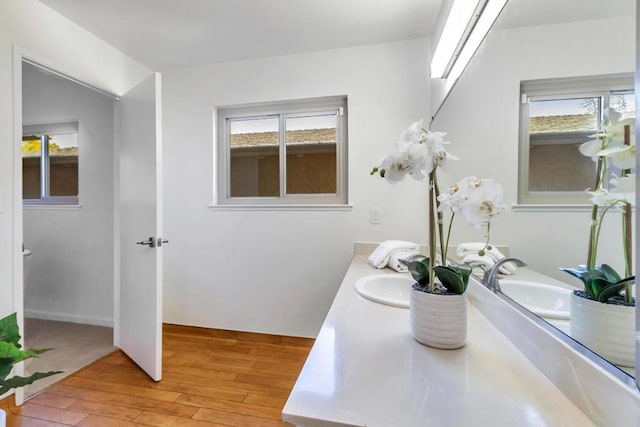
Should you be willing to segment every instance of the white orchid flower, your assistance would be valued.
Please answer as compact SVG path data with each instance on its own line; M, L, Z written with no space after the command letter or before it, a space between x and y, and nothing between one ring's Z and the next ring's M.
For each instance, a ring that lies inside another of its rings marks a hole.
M611 186L611 191L618 193L635 193L636 184L635 181L636 174L629 174L623 177L619 177L612 173L612 177L609 182Z
M411 167L408 157L408 153L405 151L396 151L387 156L382 162L380 166L380 169L384 170L384 178L390 183L394 184L403 180L410 171Z
M432 162L430 154L424 144L414 143L408 145L404 151L397 151L391 154L384 159L379 168L385 171L384 176L387 181L394 184L404 179L407 174L420 181L425 177L424 173L426 166Z
M401 135L400 140L404 144L415 143L422 143L427 137L427 133L424 128L422 119L421 119L411 124Z
M466 201L470 193L476 189L480 184L480 180L474 176L467 176L449 187L446 192L442 193L437 197L440 204L439 209L441 211L448 209L455 211Z
M447 171L448 167L448 160L459 160L459 158L451 154L444 149L440 149L434 154L433 159L434 164L432 169L437 167L443 170L443 171Z
M459 207L459 211L468 224L477 228L489 222L495 216L505 211L507 207L503 202L503 197L504 191L502 185L492 179L481 179L474 191L471 191L465 201Z
M635 118L629 118L621 120L622 114L613 109L607 109L605 112L602 129L599 133L591 136L599 138L584 143L580 145L579 149L582 155L594 158L601 157L610 157L615 165L623 169L628 169L632 167L631 161L632 157L635 158L635 136L633 131L630 135L630 145L624 146L624 129L626 125L630 125L633 130L635 126Z
M624 142L624 129L626 125L629 125L633 130L635 126L635 118L629 118L622 120L622 114L614 109L610 108L605 110L603 124L603 130L601 134L609 141L614 142ZM634 135L631 135L633 145L634 141Z
M609 154L606 154L606 156L611 158L613 165L621 169L631 169L635 167L636 159L636 148L635 144L631 144L633 145L627 145L620 147L612 148L608 150L602 150L605 151L613 151Z
M592 196L590 200L594 205L603 206L608 206L616 203L617 199L611 196L607 189L602 188L595 191L588 193Z
M587 157L597 157L599 153L603 150L603 142L599 139L595 139L586 142L580 145L579 148L580 153Z
M635 174L629 174L623 177L617 177L615 174L609 182L611 186L610 196L620 201L628 202L633 206L635 206L635 178L636 180Z

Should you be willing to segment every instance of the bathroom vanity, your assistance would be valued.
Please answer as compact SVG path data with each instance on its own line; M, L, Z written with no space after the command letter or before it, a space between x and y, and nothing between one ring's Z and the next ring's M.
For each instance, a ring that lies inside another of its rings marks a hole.
M353 287L358 279L373 274L388 274L390 270L378 270L367 264L367 250L356 248L356 252L304 367L283 410L283 420L301 426L403 426L585 426L592 425L623 426L640 425L640 399L637 392L613 379L581 354L563 343L549 344L554 337L522 313L474 280L468 289L468 336L465 347L458 350L439 350L423 346L410 337L408 309L385 305L360 297ZM497 322L506 322L505 328L496 327ZM613 410L606 409L605 405L613 405Z

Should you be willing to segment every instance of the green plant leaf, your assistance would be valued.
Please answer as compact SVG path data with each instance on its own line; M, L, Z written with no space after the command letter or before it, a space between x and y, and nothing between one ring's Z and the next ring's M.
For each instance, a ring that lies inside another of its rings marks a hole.
M468 285L470 276L472 272L472 268L470 265L464 264L457 264L451 268L455 270L460 274L463 280L463 282L465 286L465 290Z
M424 286L429 285L429 274L430 262L428 258L418 261L414 261L408 264L408 269L411 274L413 278L420 286Z
M37 372L28 377L15 376L7 380L0 380L0 395L1 395L12 389L22 387L31 384L36 380L51 376L63 372L61 371L51 371L49 372Z
M4 380L8 376L11 371L13 367L13 358L0 358L0 380Z
M34 349L22 350L16 346L12 343L4 342L0 342L0 359L8 358L12 358L14 364L22 361L29 358L36 357L45 352L52 349Z
M1 395L14 388L22 387L32 383L37 380L43 378L59 373L61 371L37 372L28 377L15 376L8 379L7 378L15 364L33 357L38 357L43 353L52 350L47 348L43 349L31 349L23 350L19 342L20 338L16 312L0 320L0 395Z
M606 264L602 264L602 265L596 267L597 270L603 273L609 282L614 283L615 283L621 280L621 276L610 266Z
M610 283L606 288L602 289L597 299L599 301L605 303L612 297L617 295L629 285L635 283L635 276L631 276L627 278L622 279L617 282L612 284Z
M16 313L13 313L0 320L0 342L6 342L13 343L16 347L20 348L21 346L19 343L20 338L19 330Z
M576 268L561 268L559 269L577 278L580 280L584 283L588 280L590 276L588 270L585 268L580 268L583 266L580 266Z
M598 296L597 300L600 302L605 303L612 297L618 295L625 287L624 283L620 285L613 285L609 286L602 290Z
M434 267L434 272L436 276L440 281L445 288L450 292L456 294L463 294L467 288L463 275L451 267L439 266Z

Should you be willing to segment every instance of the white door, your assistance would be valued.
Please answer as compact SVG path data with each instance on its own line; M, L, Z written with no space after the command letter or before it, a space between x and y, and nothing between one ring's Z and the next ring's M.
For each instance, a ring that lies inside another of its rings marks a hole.
M161 178L162 174L161 139L161 110L160 95L161 83L160 74L155 73L122 97L115 107L115 124L118 155L116 162L116 175L119 180L117 191L117 215L120 232L115 239L119 239L120 281L116 288L115 319L115 343L152 378L157 381L161 380L162 366L162 219Z

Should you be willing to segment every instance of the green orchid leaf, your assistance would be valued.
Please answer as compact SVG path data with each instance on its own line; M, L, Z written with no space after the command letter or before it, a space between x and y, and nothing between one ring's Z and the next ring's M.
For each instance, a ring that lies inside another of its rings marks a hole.
M15 376L7 380L0 380L0 395L5 393L11 389L25 386L31 384L36 380L48 377L63 372L61 371L51 371L49 372L37 372L28 377Z
M468 265L464 264L458 264L452 267L462 276L463 282L465 286L465 290L468 285L470 276L472 272L472 267Z
M624 283L619 285L612 285L602 290L597 299L599 302L606 303L610 298L615 296L619 294L625 287Z
M622 279L615 283L615 285L622 284L629 285L635 283L635 276L632 276Z
M620 275L610 266L606 264L603 264L597 267L596 267L598 271L602 272L604 274L608 281L614 283L620 281L621 279Z
M430 263L428 257L420 261L414 261L408 264L408 269L411 274L413 278L419 285L424 286L429 285L429 273Z
M445 288L450 292L456 294L463 294L467 287L461 274L452 267L438 266L433 268L436 276L440 281Z
M561 268L559 269L577 278L583 282L586 286L586 283L590 278L591 277L588 270L580 268L581 266L577 267L579 268Z
M20 337L16 313L13 313L0 320L0 342L4 342L13 343L16 347L20 348L21 346L19 343Z
M604 278L594 278L590 283L593 294L591 295L594 299L599 300L602 292L609 287L614 284L610 282Z

